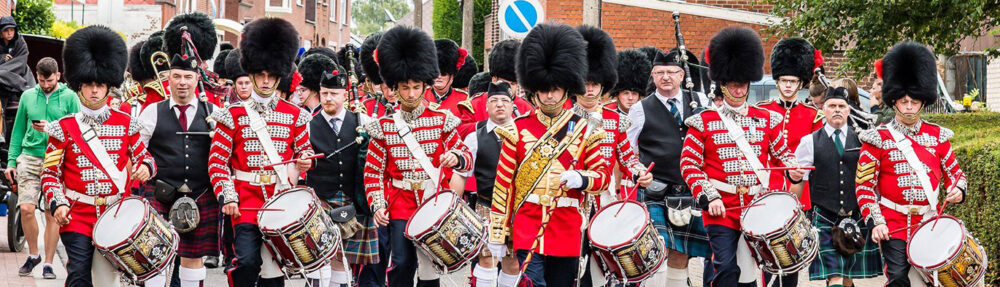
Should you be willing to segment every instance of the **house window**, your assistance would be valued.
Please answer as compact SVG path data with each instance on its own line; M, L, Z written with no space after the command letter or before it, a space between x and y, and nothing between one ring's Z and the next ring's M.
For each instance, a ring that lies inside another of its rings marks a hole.
M337 12L337 8L338 8L336 0L328 0L331 4L329 10L329 20L332 22L337 22L336 14Z
M305 15L306 21L311 23L315 23L316 17L316 13L317 6L316 1L318 0L305 0L306 7L305 8Z
M275 13L292 13L291 6L291 0L267 0L267 5L265 9L266 12Z
M334 1L338 1L338 3L337 7L340 8L338 12L338 17L336 17L340 20L341 24L346 24L347 20L346 16L346 12L348 8L346 2L347 4L347 0L336 0Z
M296 0L296 5L300 7L303 7L304 5L303 0Z

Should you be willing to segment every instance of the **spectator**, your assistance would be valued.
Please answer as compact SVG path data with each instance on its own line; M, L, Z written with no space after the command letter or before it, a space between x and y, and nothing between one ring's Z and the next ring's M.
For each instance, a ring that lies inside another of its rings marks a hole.
M61 76L55 59L46 56L38 62L35 69L38 85L26 91L20 96L24 101L17 109L14 123L12 128L8 164L4 174L8 180L16 177L18 185L18 203L21 214L22 227L29 247L29 257L19 271L19 276L30 276L33 268L41 262L37 244L39 229L34 215L41 191L40 177L48 136L43 130L47 123L53 122L68 114L77 112L79 108L78 98L72 90L58 82ZM43 278L54 279L55 275L51 266L59 237L59 226L50 213L45 213L46 221L46 229L44 233L45 264L43 268Z
M0 51L0 104L4 110L0 110L3 115L4 124L0 132L8 131L13 122L14 113L17 109L19 96L22 92L36 85L35 81L28 66L28 46L16 29L16 22L12 16L3 16L0 20ZM8 136L6 143L11 143Z
M838 78L831 83L831 88L841 87L845 88L848 94L847 99L848 104L855 109L861 111L865 110L860 107L859 91L857 83L853 79L847 78Z
M873 113L877 113L881 109L882 95L882 78L877 78L873 83L871 88L869 92L871 96L871 103L870 111Z

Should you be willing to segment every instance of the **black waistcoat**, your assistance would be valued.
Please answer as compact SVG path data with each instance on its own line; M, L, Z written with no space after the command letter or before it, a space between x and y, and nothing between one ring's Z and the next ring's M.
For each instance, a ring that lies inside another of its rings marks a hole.
M852 212L857 213L858 209L855 190L855 178L859 154L859 150L851 151L847 150L859 148L861 145L853 128L848 127L843 157L837 154L835 144L832 137L826 133L824 127L812 133L813 141L815 170L810 173L809 183L812 205L820 207L835 214L839 213L842 207L844 212Z
M645 118L642 129L637 138L638 151L640 160L644 165L648 166L653 162L657 162L652 171L655 180L670 184L685 185L680 170L680 155L688 127L682 124L678 124L677 120L671 115L669 107L659 100L654 93L639 102L642 106ZM690 93L684 92L682 96L682 102L678 108L683 109L683 115L685 119L693 114L691 102L696 100Z
M183 131L175 112L170 105L170 100L164 100L150 107L157 109L157 122L149 142L148 150L155 160L157 167L157 173L154 180L161 180L175 187L180 187L185 184L193 191L197 192L209 188L208 167L209 150L211 145L211 137L204 135L177 135L177 132ZM210 111L206 111L210 105L196 100L192 105L199 105L193 119L189 124L187 132L207 132L212 131L206 119ZM188 108L187 113L191 113L191 108Z
M307 185L313 188L317 195L322 199L332 198L339 190L352 199L358 183L355 179L355 175L360 172L358 157L358 144L354 144L329 158L321 158L316 161L316 166L307 172ZM322 114L316 114L310 123L310 142L315 153L322 153L329 155L338 149L353 142L358 135L357 128L359 123L357 115L351 112L347 112L342 122L339 135L335 134L330 124Z
M488 120L478 122L476 132L478 148L475 157L474 176L476 181L477 195L481 202L489 202L492 198L492 193L494 186L499 156L501 147L500 140L492 130L486 130L486 124Z

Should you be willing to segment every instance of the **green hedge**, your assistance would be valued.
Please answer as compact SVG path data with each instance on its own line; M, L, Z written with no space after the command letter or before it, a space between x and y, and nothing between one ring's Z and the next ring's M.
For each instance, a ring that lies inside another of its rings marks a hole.
M990 262L985 286L1000 286L1000 113L992 112L979 112L977 113L940 114L928 114L924 116L926 120L952 129L956 134L952 141L953 148L962 168L966 173L969 184L966 201L962 204L947 207L946 213L953 215L963 220L969 230L987 250Z

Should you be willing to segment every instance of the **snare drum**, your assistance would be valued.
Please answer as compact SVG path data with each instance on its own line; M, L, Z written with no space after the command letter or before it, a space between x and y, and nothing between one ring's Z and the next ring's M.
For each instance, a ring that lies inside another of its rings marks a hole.
M762 270L774 274L782 273L786 274L796 272L809 265L818 253L818 232L804 214L795 196L787 192L772 192L761 196L751 202L751 207L744 209L740 217L743 234L751 253Z
M907 254L910 262L924 277L935 281L933 285L946 287L961 286L978 286L984 279L988 264L987 255L976 239L969 234L961 220L950 216L942 216L935 220L927 221L917 228L907 246Z
M666 259L665 242L653 226L646 207L641 203L630 201L626 202L616 201L599 210L592 219L587 231L595 257L605 273L621 281L635 282L644 280L655 272Z
M439 269L447 273L457 270L477 257L480 251L486 243L487 229L485 221L463 202L458 199L455 193L449 190L444 190L423 202L408 222L405 231L405 237L413 241L415 245L430 258Z
M327 264L339 249L340 236L338 227L323 210L318 199L309 187L297 187L281 193L274 197L262 207L258 214L258 224L265 239L266 245L271 252L286 269L292 272L312 272Z
M129 197L107 208L94 225L93 238L95 249L130 280L137 282L142 282L160 273L175 256L179 241L179 237L168 222L161 217L145 200L137 197Z

